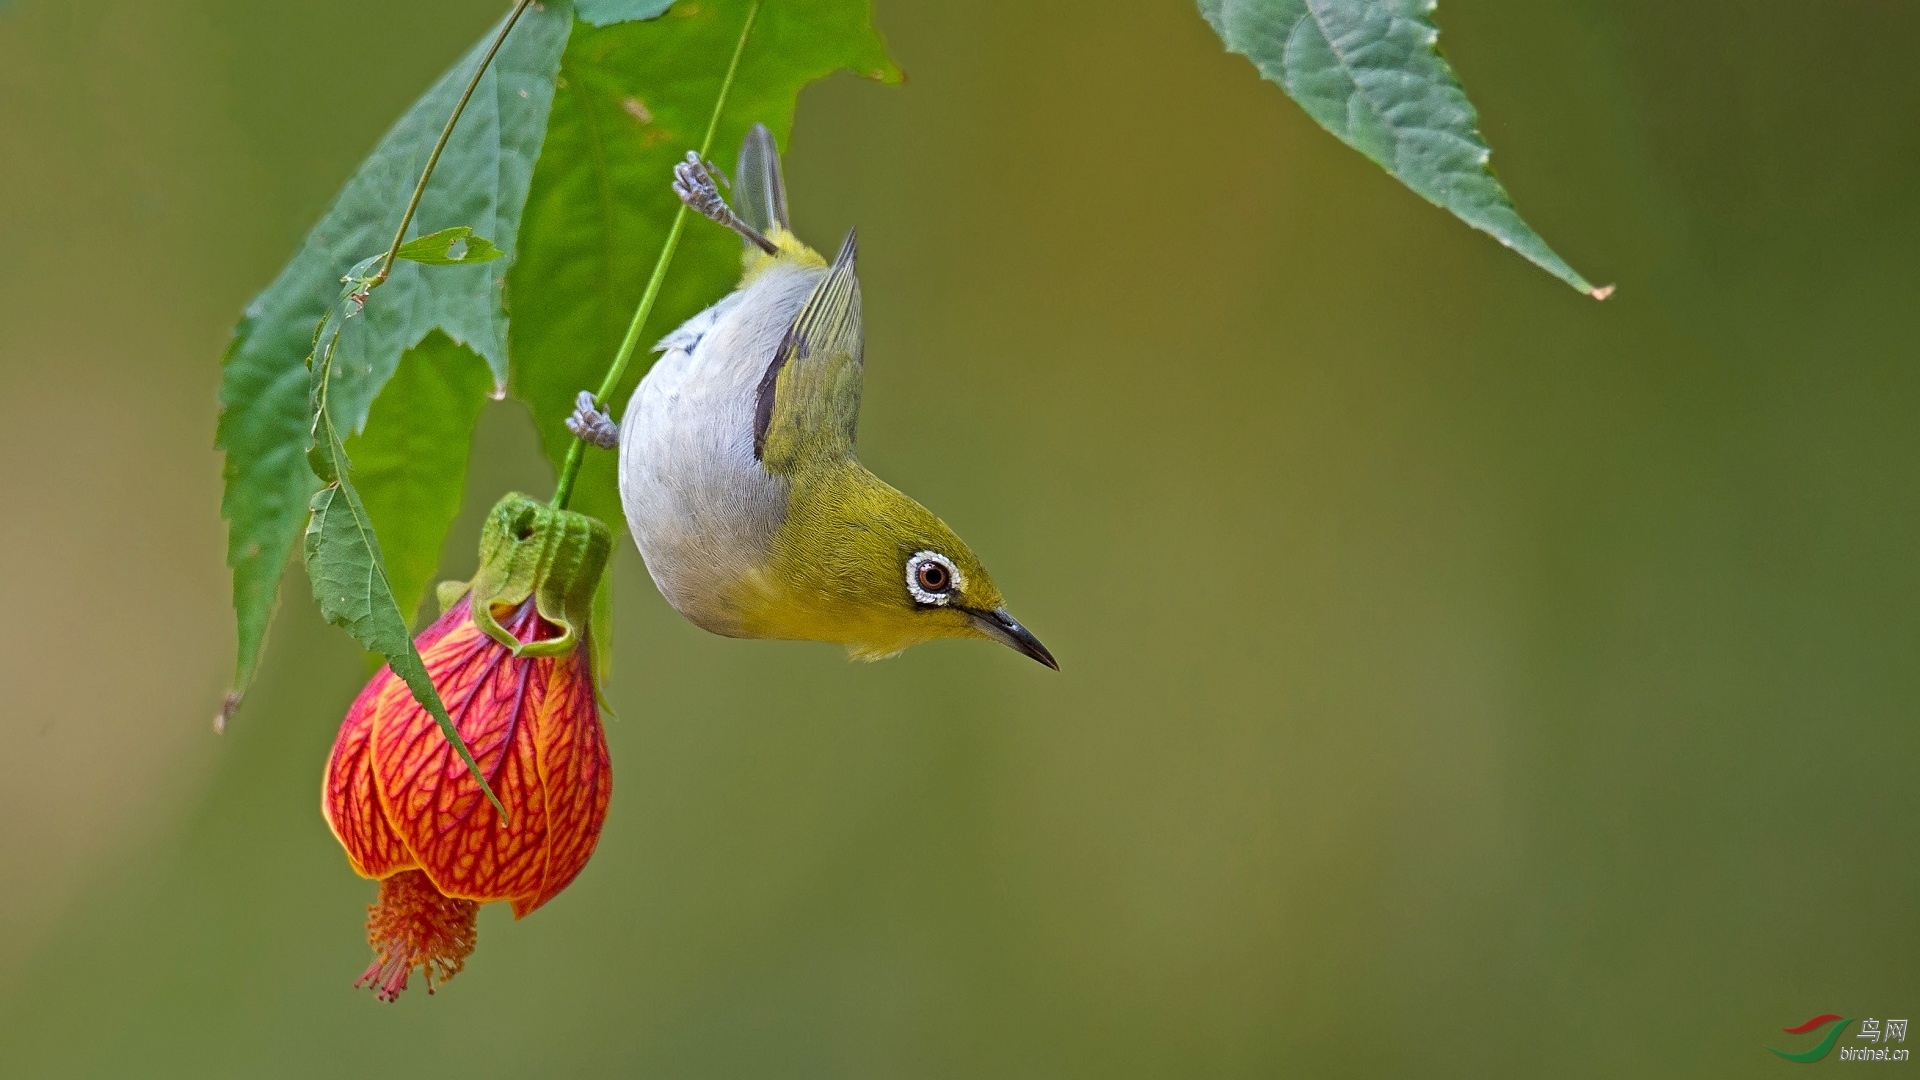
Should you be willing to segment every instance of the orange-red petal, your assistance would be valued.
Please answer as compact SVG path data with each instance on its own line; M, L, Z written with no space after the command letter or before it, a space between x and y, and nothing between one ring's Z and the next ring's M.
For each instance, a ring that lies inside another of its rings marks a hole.
M611 767L603 729L599 722L592 677L584 648L552 664L532 728L548 817L548 857L543 883L538 895L516 898L512 907L517 918L526 915L562 891L582 869L592 853L607 812L611 793Z
M404 708L418 709L407 686L384 666L356 698L343 722L323 778L322 814L345 850L356 873L366 877L380 879L417 865L412 853L390 826L374 785L371 756L374 720L378 714ZM417 648L427 649L469 618L465 601L455 604L416 638Z
M391 697L388 685L400 682L384 669L365 688L350 708L329 758L323 780L322 814L347 854L354 871L362 876L379 879L415 865L411 854L389 826L373 782L371 762L371 739L374 718L382 698Z

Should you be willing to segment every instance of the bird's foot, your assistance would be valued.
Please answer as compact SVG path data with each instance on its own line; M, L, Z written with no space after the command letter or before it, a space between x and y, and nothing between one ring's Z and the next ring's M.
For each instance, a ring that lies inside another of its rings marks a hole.
M566 428L584 442L602 449L611 449L618 445L619 430L608 413L598 407L593 392L582 390L576 400L576 409L565 421Z
M734 231L769 255L778 251L774 244L735 213L726 203L715 180L716 174L723 183L726 178L713 163L703 161L696 152L689 151L685 161L675 166L672 186L675 193L686 206L705 217Z

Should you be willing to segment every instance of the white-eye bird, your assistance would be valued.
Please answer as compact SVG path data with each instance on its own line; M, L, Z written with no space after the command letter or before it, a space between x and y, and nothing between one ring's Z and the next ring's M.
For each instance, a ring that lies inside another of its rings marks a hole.
M744 142L733 188L740 214L726 206L707 166L694 155L676 169L675 191L691 209L738 232L746 242L742 279L734 292L680 326L656 347L663 354L637 387L618 430L619 487L626 516L650 574L673 608L707 631L731 637L829 641L843 645L855 659L884 659L925 640L956 637L993 638L1056 670L1052 654L1005 609L1001 594L972 550L938 517L870 472L855 456L855 438L862 383L863 330L854 233L850 233L831 264L792 233L777 149L765 126L755 125ZM577 423L605 428L609 422L584 410Z

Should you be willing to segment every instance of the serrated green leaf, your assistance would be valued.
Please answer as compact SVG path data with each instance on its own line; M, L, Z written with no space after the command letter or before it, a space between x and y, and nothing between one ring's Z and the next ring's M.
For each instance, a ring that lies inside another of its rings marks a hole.
M257 668L281 575L316 485L303 457L309 445L308 376L302 362L310 351L314 326L327 313L350 264L387 247L427 156L491 38L491 33L446 73L383 138L275 281L250 304L224 359L217 445L226 453L222 512L229 524L228 563L232 569L239 642L233 701ZM357 431L402 354L436 328L473 348L492 368L496 382L505 383L507 322L501 288L515 245L528 184L545 132L557 64L574 24L568 0L553 0L523 15L478 86L423 196L415 226L422 231L463 223L498 239L507 258L471 266L426 268L397 262L361 332L341 341L333 390L334 416L346 434Z
M465 485L469 451L475 425L493 384L486 365L475 353L436 331L405 355L372 406L363 432L346 441L346 451L353 464L353 479L379 539L392 592L402 616L412 617L435 576L443 546L460 506ZM383 289L372 303L384 301Z
M747 11L744 0L678 6L658 20L577 30L564 57L545 149L535 173L509 284L514 316L509 335L513 357L512 392L530 406L549 459L559 468L573 436L563 427L579 391L598 387L629 323L679 203L670 190L671 167L699 144ZM730 165L749 125L764 121L784 143L800 88L842 68L889 82L899 77L871 23L868 0L825 0L809 4L769 3L763 8L745 49L716 139L715 157ZM691 220L642 340L650 343L734 287L740 270L740 241L725 229ZM615 482L614 454L589 451L570 508L611 523L623 522ZM644 346L609 404L617 417L653 355Z
M1381 166L1415 192L1481 230L1575 288L1602 300L1612 289L1597 289L1574 270L1521 218L1489 166L1490 151L1477 129L1477 113L1437 46L1438 31L1431 19L1434 0L1198 0L1199 10L1231 51L1249 57L1263 76L1278 85L1326 129Z
M352 482L350 461L343 447L331 393L341 344L370 331L352 282L316 330L314 350L307 362L313 444L308 456L314 472L324 483L312 497L303 547L305 565L317 603L327 621L343 628L363 647L381 654L435 721L486 796L505 819L506 811L485 779L439 697L393 594L376 529Z
M454 226L407 242L395 251L396 258L428 265L464 265L491 261L502 257L506 253L485 238L473 236L473 229L469 226Z
M675 0L577 0L576 9L579 19L598 28L626 21L650 20L663 14Z

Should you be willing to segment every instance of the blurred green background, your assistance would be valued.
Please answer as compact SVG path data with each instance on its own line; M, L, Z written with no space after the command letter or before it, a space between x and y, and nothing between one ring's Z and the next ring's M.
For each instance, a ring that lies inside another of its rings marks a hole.
M986 644L933 644L881 665L849 665L832 647L720 640L677 619L624 542L616 561L615 802L596 859L565 895L522 924L489 907L469 969L440 994L384 1007L348 986L368 960L361 924L374 889L352 875L316 809L323 755L365 669L349 639L320 623L294 573L259 686L224 738L208 726L232 662L213 429L219 356L232 325L389 122L498 15L499 1L19 0L0 19L0 544L15 613L0 634L0 1075L28 1077L328 1077L419 1069L471 1077L1751 1076L1795 1069L1761 1047L1813 1013L1902 1017L1920 1009L1916 647L1920 647L1920 366L1914 363L1920 168L1920 9L1909 5L1449 0L1439 12L1449 50L1521 210L1580 270L1620 291L1595 305L1398 187L1228 54L1184 0L877 4L876 20L910 80L896 89L839 77L803 95L789 170L800 231L824 245L859 223L869 323L865 458L952 521L989 560L1017 611L1063 659L1060 675ZM444 569L464 575L479 514L503 488L550 489L526 416L505 402L483 416L468 502Z

